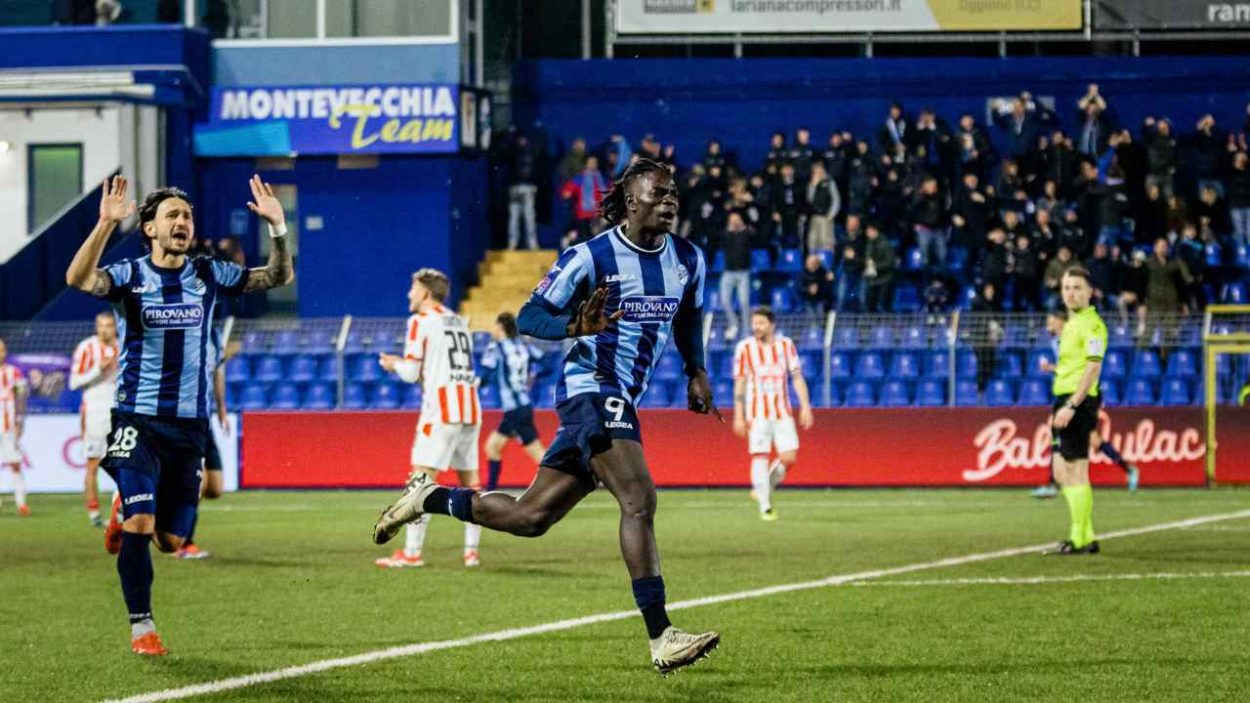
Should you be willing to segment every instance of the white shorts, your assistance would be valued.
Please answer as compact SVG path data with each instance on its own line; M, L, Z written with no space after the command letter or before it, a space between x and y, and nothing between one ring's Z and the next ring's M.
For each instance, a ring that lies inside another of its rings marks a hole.
M14 464L21 464L23 459L23 455L19 446L18 440L15 432L6 432L0 433L0 463L6 466Z
M751 421L749 431L749 451L752 455L769 454L774 447L778 453L797 451L799 443L794 417L787 417L779 419L771 419L757 418Z
M108 436L111 431L111 413L107 409L103 412L97 412L87 411L84 422L85 432L83 437L86 459L100 459L104 457L108 441Z
M411 455L411 463L416 466L442 471L452 469L466 471L477 471L479 467L479 455L478 444L481 424L461 424L419 423Z

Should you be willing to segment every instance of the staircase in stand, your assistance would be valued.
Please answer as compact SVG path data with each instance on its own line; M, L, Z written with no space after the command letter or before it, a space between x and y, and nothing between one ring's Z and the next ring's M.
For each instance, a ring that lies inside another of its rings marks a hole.
M556 250L522 250L516 251L494 250L488 252L485 260L481 262L479 274L480 284L470 290L461 304L460 313L470 318L470 325L473 330L490 330L497 315L504 311L517 313L541 278L545 275L557 258Z

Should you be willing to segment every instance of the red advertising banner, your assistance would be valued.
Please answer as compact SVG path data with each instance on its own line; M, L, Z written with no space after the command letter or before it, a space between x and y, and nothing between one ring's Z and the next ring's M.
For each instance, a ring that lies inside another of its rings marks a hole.
M939 409L833 409L816 411L816 426L800 435L799 464L787 477L787 486L1032 486L1047 481L1050 463L1050 434L1044 408L943 408ZM413 412L260 412L244 414L240 487L251 488L399 487L406 478L416 416ZM652 475L659 486L749 486L749 464L746 441L733 435L730 425L679 410L641 410L644 444ZM1099 429L1120 452L1142 469L1142 486L1200 486L1205 484L1204 412L1199 408L1145 408L1104 409ZM1220 408L1218 477L1221 482L1250 482L1250 408ZM533 476L534 466L514 442L505 451L502 485L523 488ZM1124 474L1100 454L1093 455L1092 474L1096 485L1121 485ZM536 411L535 418L544 442L549 442L558 424L554 411ZM488 411L484 417L483 438L498 423L501 413Z

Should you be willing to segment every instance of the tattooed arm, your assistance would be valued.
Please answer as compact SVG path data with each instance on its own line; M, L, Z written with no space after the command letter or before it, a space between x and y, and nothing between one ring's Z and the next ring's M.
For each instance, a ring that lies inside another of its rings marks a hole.
M98 297L106 297L114 286L110 275L98 267L103 249L120 222L130 216L135 211L135 202L126 200L127 180L118 174L104 183L98 222L75 255L66 273L66 285Z
M254 199L247 204L250 210L268 223L271 236L271 248L267 265L261 268L248 269L244 292L266 290L286 285L294 281L293 262L288 241L285 236L285 216L283 208L275 195L271 185L262 181L258 175L254 175L249 182Z

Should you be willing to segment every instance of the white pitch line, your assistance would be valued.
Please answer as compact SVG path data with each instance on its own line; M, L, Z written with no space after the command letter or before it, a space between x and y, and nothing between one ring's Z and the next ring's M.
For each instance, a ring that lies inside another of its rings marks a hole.
M495 631L458 639L413 644L373 651L351 656L324 660L302 665L110 700L104 703L151 703L216 693L299 677L334 669L361 665L487 642L506 641L539 634L561 631L638 616L636 609L598 614L526 627ZM666 607L671 611L757 598L792 592L844 585L856 582L932 569L951 567L1037 552L1054 545L1047 543L953 557L883 569L833 576L817 580L785 584L670 603ZM1101 541L1250 517L1250 509L1235 512L1210 515L1110 532L1098 536Z
M1061 576L1007 577L965 578L957 579L934 579L891 581L869 581L853 582L845 585L852 587L920 587L982 585L1035 585L1114 581L1132 581L1234 578L1243 578L1250 577L1250 571L1228 571L1226 572L1170 572L1127 574L1097 574Z

